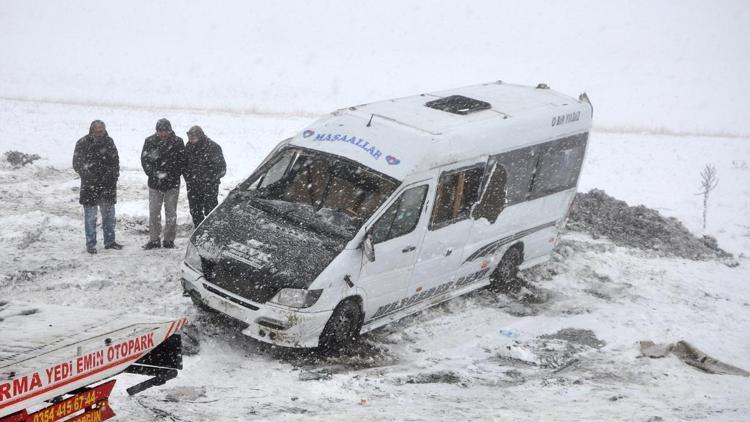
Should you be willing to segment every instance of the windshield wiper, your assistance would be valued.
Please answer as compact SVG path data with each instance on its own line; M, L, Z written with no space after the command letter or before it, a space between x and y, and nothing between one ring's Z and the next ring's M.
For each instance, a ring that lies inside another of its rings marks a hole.
M274 202L276 200L266 199L267 198L252 197L251 201L255 205L257 205L265 211L280 216L285 217L293 211L293 209L281 205Z

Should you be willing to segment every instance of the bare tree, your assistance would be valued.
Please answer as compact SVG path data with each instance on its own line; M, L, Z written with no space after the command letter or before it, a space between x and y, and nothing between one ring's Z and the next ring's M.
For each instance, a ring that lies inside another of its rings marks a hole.
M703 195L703 229L706 230L707 210L707 206L710 192L715 189L719 181L716 168L712 164L707 164L700 174L701 176L701 184L700 182L701 190L695 195Z

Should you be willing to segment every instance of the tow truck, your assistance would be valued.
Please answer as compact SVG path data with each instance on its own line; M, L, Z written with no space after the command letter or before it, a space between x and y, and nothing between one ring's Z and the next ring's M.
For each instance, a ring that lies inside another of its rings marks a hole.
M182 356L180 330L188 321L184 318L172 319L101 310L84 309L52 305L39 305L23 302L6 302L0 300L0 422L102 421L116 416L109 403L109 397L116 381L111 377L124 372L149 376L150 378L125 390L132 395L176 377L182 366Z

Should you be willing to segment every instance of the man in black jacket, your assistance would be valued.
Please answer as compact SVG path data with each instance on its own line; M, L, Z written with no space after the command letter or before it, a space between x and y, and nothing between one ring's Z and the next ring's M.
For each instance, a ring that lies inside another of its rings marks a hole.
M168 119L160 119L156 125L156 133L146 138L141 155L141 163L144 171L148 177L149 197L149 242L142 247L147 250L161 247L174 248L174 241L176 234L176 210L179 192L180 179L184 166L184 141L175 134ZM161 224L161 215L162 203L164 207L165 220L163 242L160 244Z
M72 163L75 171L80 175L81 183L79 201L84 207L84 218L87 253L96 254L96 231L97 209L101 212L104 244L106 249L121 250L122 246L115 242L115 218L116 186L119 175L119 159L118 152L112 138L107 133L105 124L99 120L95 120L90 124L89 134L78 140L76 144Z
M207 137L199 126L194 126L187 132L188 142L185 149L186 161L184 176L186 183L190 212L196 228L218 203L218 191L221 178L226 174L226 165L221 148L218 144Z

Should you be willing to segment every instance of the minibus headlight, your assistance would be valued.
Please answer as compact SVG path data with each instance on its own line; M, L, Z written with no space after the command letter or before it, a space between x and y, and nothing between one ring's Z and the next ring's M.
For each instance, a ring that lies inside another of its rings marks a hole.
M195 245L189 241L184 260L185 263L192 268L198 271L202 271L202 265L201 258Z
M271 300L271 302L286 306L297 308L306 308L315 304L321 295L323 290L322 289L314 290L300 289L284 288Z

